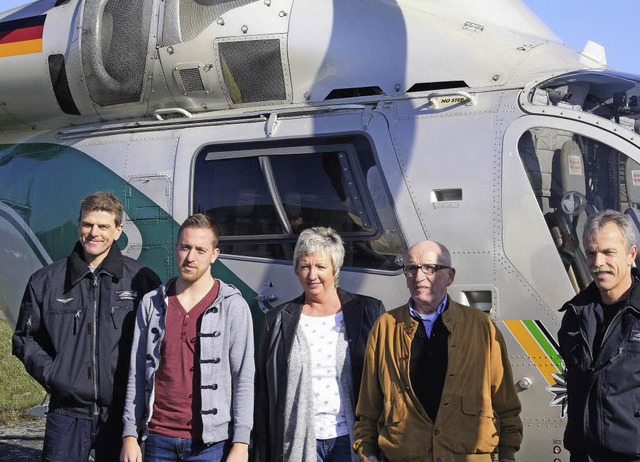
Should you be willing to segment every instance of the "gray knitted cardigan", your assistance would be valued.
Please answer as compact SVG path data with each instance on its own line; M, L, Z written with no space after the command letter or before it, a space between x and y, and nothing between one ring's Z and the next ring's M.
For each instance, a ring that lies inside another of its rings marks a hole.
M249 443L253 420L254 392L254 372L255 374L253 323L248 305L236 288L219 280L220 288L217 298L204 312L199 333L200 343L201 392L203 433L202 440L206 444L230 439L234 442ZM167 296L166 291L172 280L144 296L137 313L123 420L124 424L123 436L147 436L154 402L154 379L161 361L160 348L165 331L165 316L167 308Z

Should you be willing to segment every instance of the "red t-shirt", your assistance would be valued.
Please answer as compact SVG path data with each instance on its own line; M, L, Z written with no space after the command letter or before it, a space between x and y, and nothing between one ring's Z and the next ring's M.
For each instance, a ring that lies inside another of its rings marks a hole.
M168 305L165 321L165 334L161 346L161 359L154 383L155 397L152 417L148 427L151 432L171 437L193 439L202 437L201 405L199 357L200 357L198 333L203 313L213 302L218 295L219 285L217 279L208 294L188 312L183 307L175 294L175 283L168 290Z

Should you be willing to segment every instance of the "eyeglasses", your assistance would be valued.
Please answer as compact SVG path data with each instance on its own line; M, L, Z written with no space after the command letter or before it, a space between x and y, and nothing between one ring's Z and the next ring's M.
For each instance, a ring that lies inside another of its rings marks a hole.
M417 274L418 268L422 271L425 275L430 276L434 275L437 271L444 269L448 269L451 267L449 266L434 264L425 264L421 265L404 265L402 268L404 273L406 277L413 277Z

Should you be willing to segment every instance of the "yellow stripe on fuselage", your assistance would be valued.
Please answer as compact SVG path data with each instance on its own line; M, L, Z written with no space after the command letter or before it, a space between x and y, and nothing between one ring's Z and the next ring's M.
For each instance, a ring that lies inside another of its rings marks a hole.
M0 44L0 58L21 55L27 54L38 53L42 52L43 44L43 39L35 39L33 40L27 40L19 42Z
M536 367L541 373L550 386L556 382L551 373L558 373L558 370L532 335L525 326L521 320L505 320L504 323L509 330L534 363Z

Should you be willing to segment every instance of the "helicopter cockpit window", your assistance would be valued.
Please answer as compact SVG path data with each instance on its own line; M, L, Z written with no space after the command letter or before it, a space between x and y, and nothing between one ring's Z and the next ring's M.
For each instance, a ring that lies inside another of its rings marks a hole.
M610 120L632 131L640 134L640 76L609 71L578 71L559 76L541 83L530 94L529 101L535 105L556 106L560 108L593 114Z
M585 287L591 282L582 245L582 234L587 217L603 209L612 209L631 215L638 228L640 221L634 217L640 217L640 165L620 152L597 140L567 131L544 127L535 127L525 132L519 140L518 151L532 188L556 246L576 291Z
M343 237L346 249L345 266L387 270L399 270L397 256L405 252L406 246L368 143L364 138L355 136L330 139L209 146L198 155L195 168L194 191L194 211L209 214L220 228L220 248L223 253L238 256L258 257L291 261L296 240L302 230L315 226L330 226Z

